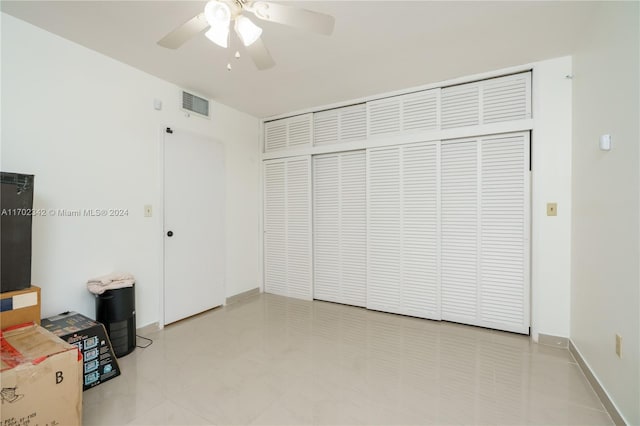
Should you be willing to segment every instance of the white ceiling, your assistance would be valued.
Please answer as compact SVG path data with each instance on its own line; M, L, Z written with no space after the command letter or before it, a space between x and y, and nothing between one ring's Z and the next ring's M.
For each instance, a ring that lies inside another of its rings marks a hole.
M222 49L200 35L175 51L159 47L155 42L182 23L202 11L206 1L2 1L2 11L156 76L258 117L264 117L347 100L570 54L589 27L598 5L594 2L441 2L388 0L384 1L298 1L280 2L333 15L336 20L335 33L329 37L307 33L277 24L254 20L264 28L263 39L276 62L275 68L259 72L245 54L239 61L232 58L240 42L232 36L231 49ZM227 61L234 65L231 73L226 70Z

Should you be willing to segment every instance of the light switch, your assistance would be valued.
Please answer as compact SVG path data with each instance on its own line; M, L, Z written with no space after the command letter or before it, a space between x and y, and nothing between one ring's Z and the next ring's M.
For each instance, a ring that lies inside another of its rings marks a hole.
M547 203L547 216L557 216L557 203Z
M144 217L152 217L152 205L145 205L144 208Z

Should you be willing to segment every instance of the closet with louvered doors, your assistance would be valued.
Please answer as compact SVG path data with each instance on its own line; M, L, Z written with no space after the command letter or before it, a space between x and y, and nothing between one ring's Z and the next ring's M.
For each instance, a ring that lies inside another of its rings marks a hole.
M367 237L366 214L366 156L364 150L313 156L313 170L314 250L313 254L314 264L314 299L364 307L366 303L366 245Z
M365 307L376 310L438 320L446 320L527 334L530 326L529 297L530 183L531 72L383 97L343 107L324 110L265 122L265 158L284 157L265 161L264 262L266 292L302 298L310 298ZM304 152L308 157L294 157Z
M311 241L312 237L311 184L311 165L310 156L301 156L263 161L264 199L263 215L264 231L264 286L265 292L308 300L312 300L312 252Z

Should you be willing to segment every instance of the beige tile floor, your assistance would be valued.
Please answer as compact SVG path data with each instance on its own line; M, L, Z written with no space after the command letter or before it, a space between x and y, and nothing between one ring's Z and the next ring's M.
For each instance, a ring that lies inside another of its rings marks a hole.
M84 393L83 414L84 425L198 425L221 424L284 425L331 424L342 425L493 424L580 425L613 423L568 351L534 344L525 336L442 322L429 321L318 301L309 302L270 295L260 295L245 301L199 315L148 335L155 342L149 348L137 350L119 360L123 375Z

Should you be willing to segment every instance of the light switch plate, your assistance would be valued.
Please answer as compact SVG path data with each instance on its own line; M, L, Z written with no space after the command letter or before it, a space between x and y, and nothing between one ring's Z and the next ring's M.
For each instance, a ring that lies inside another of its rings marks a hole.
M145 205L144 208L144 217L152 217L152 206L150 205Z
M616 334L616 348L615 346L617 356L621 358L622 346L622 337L618 334Z
M557 203L547 203L547 216L557 216Z

